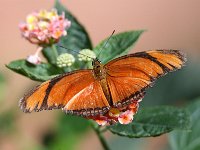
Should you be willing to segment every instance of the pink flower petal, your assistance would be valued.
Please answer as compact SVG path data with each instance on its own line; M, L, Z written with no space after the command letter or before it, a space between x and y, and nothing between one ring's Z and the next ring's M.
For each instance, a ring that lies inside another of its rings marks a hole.
M128 110L120 114L120 116L118 118L119 123L122 124L128 124L132 122L133 118L133 113L130 111Z
M35 64L36 65L41 63L41 60L39 56L37 55L29 55L26 60L30 63Z

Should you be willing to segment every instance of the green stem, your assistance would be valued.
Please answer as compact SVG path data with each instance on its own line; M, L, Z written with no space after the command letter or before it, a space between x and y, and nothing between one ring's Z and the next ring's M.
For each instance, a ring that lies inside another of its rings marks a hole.
M94 121L89 122L91 123L91 127L93 128L99 139L104 149L105 150L110 150L110 148L109 148L107 143L103 135L102 134L102 133L99 126L95 123L94 122Z
M55 44L52 44L51 46L53 53L54 57L54 61L53 63L55 66L57 62L58 52L56 47ZM68 69L64 68L62 68L63 72L64 73L69 72Z
M52 47L51 45L55 59L55 64L58 56L58 54L55 44L52 44Z

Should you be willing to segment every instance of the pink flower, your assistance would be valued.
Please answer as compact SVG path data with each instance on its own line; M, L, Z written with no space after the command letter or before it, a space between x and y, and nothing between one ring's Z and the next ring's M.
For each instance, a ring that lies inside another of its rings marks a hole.
M51 44L55 43L59 41L60 37L68 35L66 30L71 26L71 22L67 19L65 19L65 15L63 12L62 15L58 15L56 9L52 9L51 11L41 10L38 12L34 12L28 15L25 22L19 24L19 28L21 32L22 36L32 43L35 44L41 45L44 44Z
M128 124L132 122L133 120L134 115L136 114L139 107L139 103L141 100L142 99L138 100L135 100L130 104L124 107L118 108L114 108L114 107L109 110L106 114L97 116L92 118L89 118L95 120L98 124L102 126L106 125L110 125L115 124L119 122L121 124Z
M42 47L39 47L36 52L35 54L31 55L28 56L26 60L27 60L29 63L34 64L36 65L41 63L41 57L40 59L39 54L42 49Z
M119 123L122 124L128 124L132 122L134 113L132 111L128 110L120 114L120 116L118 118Z

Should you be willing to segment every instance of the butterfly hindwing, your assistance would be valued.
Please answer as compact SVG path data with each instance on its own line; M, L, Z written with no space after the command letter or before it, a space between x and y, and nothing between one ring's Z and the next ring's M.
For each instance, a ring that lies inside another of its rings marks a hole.
M64 108L64 110L68 113L85 116L93 116L101 114L104 114L109 108L109 104L104 94L101 86L99 82L100 81L95 81L74 95L67 104Z
M184 55L178 50L151 50L153 51L140 52L123 56L115 59L111 61L104 66L107 72L107 80L110 90L112 96L113 104L117 106L122 106L132 102L131 101L139 99L143 97L145 89L152 85L155 80L169 72L173 71L177 69L180 69L185 62L186 61Z

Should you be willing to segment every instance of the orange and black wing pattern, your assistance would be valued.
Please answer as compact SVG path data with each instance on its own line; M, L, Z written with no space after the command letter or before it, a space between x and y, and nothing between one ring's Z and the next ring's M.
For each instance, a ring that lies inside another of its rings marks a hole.
M107 63L104 67L107 73L107 80L109 88L111 93L113 104L116 107L121 107L129 104L135 100L142 99L145 93L145 89L153 85L155 80L169 72L171 72L181 68L184 64L186 60L184 55L181 51L177 50L149 50L151 51L140 52L123 56L115 59Z
M120 57L113 60L104 65L102 71L106 73L106 77L104 76L98 76L98 80L95 76L94 70L81 70L75 71L61 75L43 83L35 88L23 97L20 101L20 107L24 112L28 112L46 110L57 109L62 108L67 114L71 114L78 115L90 118L94 116L106 114L111 107L121 107L126 106L136 100L137 101L143 97L145 93L145 89L153 85L154 81L167 73L181 68L184 64L186 60L184 55L181 51L177 50L153 50L151 51L140 52ZM109 96L106 97L111 97L111 102L106 98L105 93L105 87L108 87L109 91ZM100 82L101 78L107 78L105 83Z
M61 108L67 113L84 116L90 116L97 115L105 113L109 109L109 105L106 99L102 89L99 83L94 78L92 70L79 70L68 73L64 74L45 82L39 86L35 88L21 99L20 104L21 109L25 112L39 111L44 110L58 109Z

